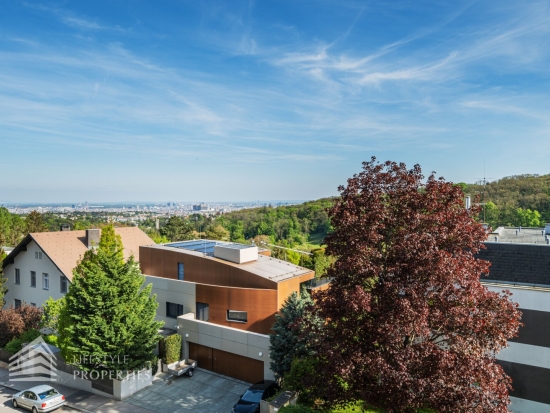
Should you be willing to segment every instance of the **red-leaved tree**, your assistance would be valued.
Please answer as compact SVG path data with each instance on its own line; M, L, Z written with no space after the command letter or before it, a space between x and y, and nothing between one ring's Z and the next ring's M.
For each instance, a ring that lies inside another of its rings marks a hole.
M425 181L418 165L408 171L405 165L392 162L380 164L373 159L363 164L363 171L348 180L348 187L340 187L341 198L337 199L329 212L334 231L326 239L327 253L338 258L326 274L334 279L330 288L315 294L316 305L313 310L327 322L317 333L318 367L314 377L305 378L318 397L331 405L357 400L395 412L410 412L426 407L441 412L508 412L510 380L494 357L518 331L521 315L507 290L500 293L491 292L480 283L480 277L489 272L489 262L474 258L487 236L483 227L473 219L479 214L478 206L465 210L463 192L458 186L432 175Z

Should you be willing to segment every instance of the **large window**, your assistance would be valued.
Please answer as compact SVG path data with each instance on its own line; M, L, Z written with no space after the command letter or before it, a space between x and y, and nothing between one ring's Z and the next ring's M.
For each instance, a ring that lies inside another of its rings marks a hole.
M184 264L182 263L178 263L178 280L184 280Z
M20 269L15 269L15 273L14 282L16 284L20 284Z
M205 303L196 302L196 319L198 320L205 321L209 321L209 305Z
M166 317L172 318L176 318L181 315L183 315L183 305L178 304L169 302L166 302Z
M45 290L49 290L49 275L47 273L43 273L43 289Z
M227 320L230 321L241 322L246 323L247 321L247 312L243 311L227 310Z
M30 286L34 288L36 288L36 273L35 271L31 271L30 273L31 281Z
M67 293L68 287L68 281L66 277L62 275L60 277L60 292L63 293Z

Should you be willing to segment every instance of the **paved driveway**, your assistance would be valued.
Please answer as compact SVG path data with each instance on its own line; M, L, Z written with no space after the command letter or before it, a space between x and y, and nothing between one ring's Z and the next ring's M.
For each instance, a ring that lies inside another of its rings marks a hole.
M124 400L126 404L130 404L158 412L168 413L173 412L230 413L232 407L251 384L212 373L198 368L192 378L185 376L169 380L171 376L162 374L154 381L153 385Z

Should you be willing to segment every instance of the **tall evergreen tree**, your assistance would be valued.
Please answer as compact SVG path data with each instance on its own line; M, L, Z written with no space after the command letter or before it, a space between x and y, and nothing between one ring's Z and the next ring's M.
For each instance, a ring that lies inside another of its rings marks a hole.
M34 210L25 218L26 232L29 233L45 232L49 229L45 222L42 214L35 210Z
M276 314L276 320L272 328L274 333L270 335L270 355L271 361L270 366L275 375L280 378L290 371L292 362L295 358L301 358L313 355L314 353L310 345L313 341L313 337L308 335L304 335L300 326L303 320L308 319L308 323L315 323L320 326L320 319L313 318L308 309L314 303L307 291L303 290L300 296L294 292L286 299L281 309L279 314Z
M143 286L145 278L140 272L139 267L132 257L124 261L120 236L115 234L113 225L103 228L98 250L90 249L73 272L73 281L65 298L66 303L59 317L59 343L63 356L68 362L79 363L84 370L97 370L120 371L140 369L153 359L153 351L159 339L158 330L163 323L155 321L156 309L158 305L155 295L151 295L152 285Z
M165 226L160 229L160 233L167 238L172 241L178 241L189 240L194 238L193 232L194 228L192 224L188 219L184 219L179 216L171 216L168 220Z

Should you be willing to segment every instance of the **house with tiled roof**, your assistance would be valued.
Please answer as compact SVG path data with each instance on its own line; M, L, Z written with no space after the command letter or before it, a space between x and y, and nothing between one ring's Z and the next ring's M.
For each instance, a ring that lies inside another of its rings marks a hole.
M5 307L11 306L18 307L24 302L36 306L41 306L50 297L57 299L62 297L67 291L73 277L73 270L88 249L98 245L101 232L100 228L87 230L32 233L28 234L9 254L4 260L2 264L7 282L8 291L5 297ZM121 236L125 259L133 255L135 260L139 262L139 246L152 245L156 243L137 227L115 228L115 233Z

